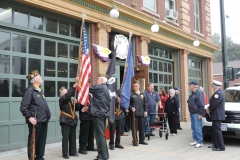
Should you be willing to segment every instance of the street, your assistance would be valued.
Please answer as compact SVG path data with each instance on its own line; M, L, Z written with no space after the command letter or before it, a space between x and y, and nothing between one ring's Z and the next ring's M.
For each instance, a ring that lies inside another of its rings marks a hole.
M122 136L121 139L121 144L126 148L122 149L115 148L115 150L109 150L110 160L165 160L220 160L240 160L240 154L239 150L240 144L240 140L234 139L225 139L226 151L222 152L217 152L207 148L207 146L212 145L211 140L204 141L204 146L200 148L195 148L194 146L190 146L189 143L193 141L191 135L190 123L183 123L182 121L181 126L184 129L179 131L176 137L173 137L171 134L168 139L169 140L165 140L165 133L161 139L158 135L158 129L154 130L155 137L151 137L149 142L146 137L145 141L149 143L149 145L142 145L140 144L137 148L131 145L132 138L131 140L130 132L126 133L130 136ZM19 149L10 151L0 152L0 160L26 160L27 158L26 148ZM57 143L51 144L46 145L45 160L59 160L63 159L61 153L61 142ZM79 154L79 157L70 157L70 159L75 160L79 159L84 160L92 160L96 158L97 152L88 152L87 156Z

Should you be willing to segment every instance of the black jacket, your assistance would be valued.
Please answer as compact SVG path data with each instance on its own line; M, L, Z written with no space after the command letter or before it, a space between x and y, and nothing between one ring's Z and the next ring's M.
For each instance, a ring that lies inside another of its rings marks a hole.
M173 116L178 114L179 107L179 103L177 97L175 96L172 97L174 98L170 98L170 97L166 100L165 104L165 108L164 112L167 113L168 116Z
M82 104L78 103L77 104L79 107L79 118L81 121L84 120L93 120L93 118L90 112L89 113L90 109L90 104L88 105L89 109L88 112L83 112L81 111L84 106Z
M131 117L133 115L132 111L132 107L136 107L134 108L136 109L134 114L136 118L137 117L144 116L144 112L147 112L148 111L147 100L146 95L145 97L144 93L141 92L139 95L132 91L130 97L130 106L129 108Z
M204 113L204 100L202 91L200 89L196 89L198 90L192 91L192 93L189 97L188 102L187 100L189 111L191 114L198 113L199 115L203 115Z
M73 111L73 106L71 101L71 97L74 95L75 89L75 88L71 87L66 94L60 97L59 100L59 104L60 110L65 112L71 115L70 108L71 106ZM60 119L60 124L64 123L65 124L72 126L77 126L78 119L76 115L74 120L70 117L63 114L61 114ZM79 106L75 104L75 111L78 111L79 110ZM70 106L69 107L69 102L72 105Z
M209 104L209 109L211 112L210 111L211 119L212 120L225 120L225 97L223 91L220 89L219 89L211 96Z
M115 120L119 120L124 118L125 116L124 112L124 108L119 104L117 98L115 97L112 98L116 98L115 103ZM121 112L118 117L117 113L116 115L117 111L118 111L120 110Z
M111 99L109 91L106 84L104 82L104 84L92 86L89 87L89 91L93 96L91 102L90 113L94 116L98 117L107 118L109 114L110 103Z
M35 111L36 113L36 117L37 123L43 123L48 122L51 117L51 114L47 103L42 91L38 91L31 83L26 89L22 98L21 107L20 105L20 110L25 118L27 123L31 124L30 123L28 119L31 117L35 117Z

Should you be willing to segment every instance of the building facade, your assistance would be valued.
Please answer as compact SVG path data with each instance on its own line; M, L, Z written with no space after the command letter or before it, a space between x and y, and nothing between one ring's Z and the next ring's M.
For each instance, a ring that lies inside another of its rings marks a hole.
M210 83L212 81L213 69L212 65L213 57L213 51L219 48L211 43L211 37L210 0L116 0L115 3L120 14L119 18L115 19L110 18L109 13L113 5L113 0L17 0L13 1L1 0L0 5L0 136L0 151L10 149L22 147L26 146L28 129L25 123L24 119L19 110L21 98L28 83L25 76L33 69L38 69L44 80L41 87L44 91L45 96L48 102L52 116L49 123L49 128L47 140L48 143L61 141L61 135L58 117L59 111L58 100L59 96L58 92L58 88L63 85L69 87L75 82L73 78L77 75L78 59L78 53L80 41L80 27L82 22L81 13L87 14L86 25L91 57L92 72L91 83L96 85L98 72L106 72L109 63L100 61L93 51L91 44L96 44L113 50L113 39L116 34L120 34L129 37L129 32L133 32L133 49L135 72L135 78L141 79L141 88L143 91L148 83L153 83L157 91L161 86L167 91L171 88L177 86L181 88L181 121L189 121L189 114L186 101L189 95L189 91L187 83L192 80L198 80L199 84L203 86L207 95L211 95L211 90ZM124 69L124 60L117 59L116 69L117 83L119 89L122 80ZM141 66L137 58L138 54L140 56L148 56L152 59L149 67ZM155 19L161 29L156 33L151 32L151 26ZM197 37L201 45L197 47L193 46L193 41Z

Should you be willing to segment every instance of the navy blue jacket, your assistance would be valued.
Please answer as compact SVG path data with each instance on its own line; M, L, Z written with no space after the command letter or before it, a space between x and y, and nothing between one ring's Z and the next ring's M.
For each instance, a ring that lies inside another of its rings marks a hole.
M48 122L51 117L51 114L47 103L42 91L38 91L31 83L26 89L22 98L21 107L20 105L20 110L25 118L26 119L26 123L30 124L29 120L27 120L31 117L35 117L35 111L36 113L36 117L37 123L43 123Z
M177 115L179 108L179 102L176 96L172 96L174 97L172 98L169 97L165 103L165 108L164 112L167 113L168 116L172 116Z
M89 87L89 92L94 96L91 99L91 104L90 113L94 116L98 117L107 118L109 115L110 103L111 99L110 95L109 90L107 87L106 83L104 83L104 84L92 86Z
M199 115L203 115L204 111L204 98L201 90L199 89L194 90L196 91L192 91L192 93L189 97L188 102L187 100L189 111L191 114L198 113Z
M210 111L211 119L212 120L225 120L225 97L223 91L220 89L219 89L211 96L209 104L209 107L208 107L211 112Z
M132 90L130 97L130 106L129 108L131 117L133 114L131 109L133 108L131 107L135 107L136 110L135 111L134 116L137 117L144 116L144 112L146 111L147 112L148 110L147 99L145 95L143 95L145 94L141 92L140 94L137 94L133 91Z

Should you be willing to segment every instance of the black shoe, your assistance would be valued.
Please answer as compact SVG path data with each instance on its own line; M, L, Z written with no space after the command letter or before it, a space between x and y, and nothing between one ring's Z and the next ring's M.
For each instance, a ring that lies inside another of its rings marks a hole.
M176 128L179 130L182 130L181 126L180 128Z
M73 156L78 157L80 156L76 153L77 154L69 154L69 156Z
M133 144L133 146L138 146L138 143L134 144L136 145Z
M65 155L63 155L64 160L65 159L69 159L69 156Z
M212 148L212 151L225 151L225 147L224 149L218 148Z
M217 148L213 145L209 146L207 147L209 148Z
M87 151L85 150L79 150L79 153L82 154L87 154Z
M151 133L150 132L150 136L155 136L155 134Z
M124 148L124 147L120 144L116 145L115 144L115 148L125 149Z
M150 135L147 133L145 133L145 137L148 137Z
M144 141L140 142L139 143L139 144L148 145L148 143Z
M87 151L99 151L95 148L93 149L88 149L87 147Z
M97 159L93 159L96 160L103 160L101 159L95 158Z
M109 145L110 150L114 150L114 145Z

